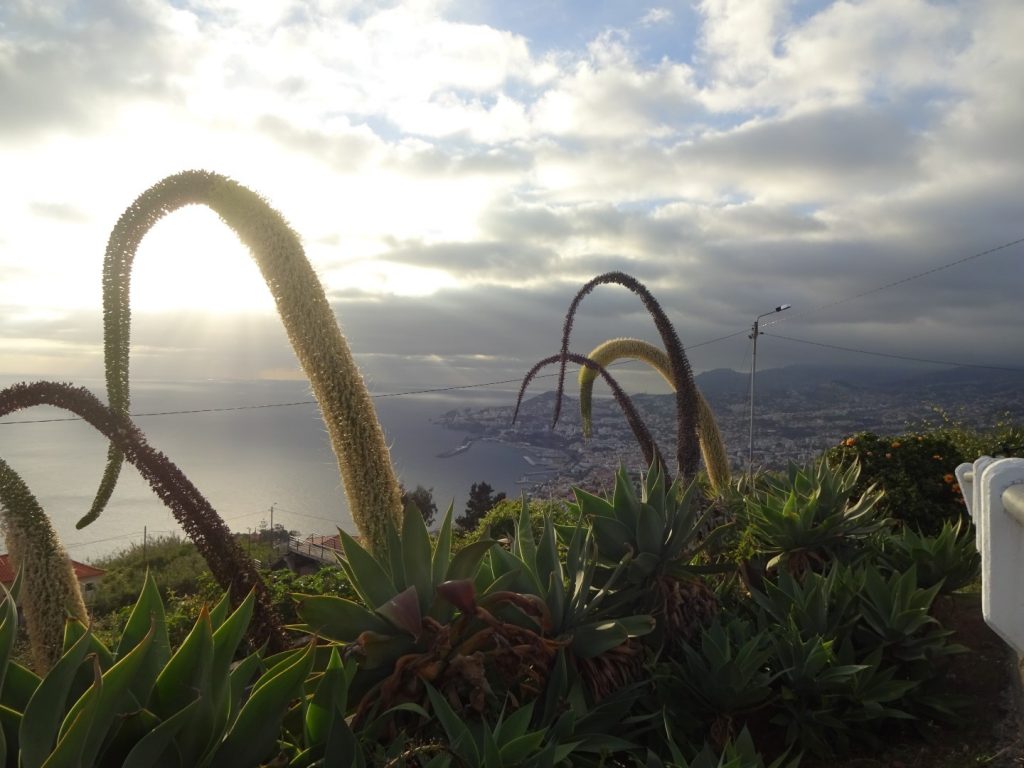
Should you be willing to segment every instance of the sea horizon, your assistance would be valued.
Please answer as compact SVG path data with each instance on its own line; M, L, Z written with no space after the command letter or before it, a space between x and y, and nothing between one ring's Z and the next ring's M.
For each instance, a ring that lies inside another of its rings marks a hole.
M262 380L195 380L132 382L132 412L151 445L176 463L204 495L233 531L241 533L272 525L281 525L302 535L335 533L337 528L354 531L337 466L319 411L304 381ZM73 559L90 561L158 536L184 535L172 515L131 465L125 466L109 505L99 519L81 531L74 526L88 508L101 476L106 453L106 440L82 421L47 421L70 417L66 411L40 406L5 417L0 422L0 455L21 475L39 501ZM521 449L488 441L475 441L470 449L442 458L464 443L468 433L447 429L434 421L450 409L514 403L515 394L509 390L475 389L375 397L374 404L383 427L398 477L410 491L418 485L433 489L438 511L435 526L451 502L457 517L463 511L471 484L482 481L513 498L521 492L516 480L530 467ZM101 380L79 382L104 399L105 388ZM24 379L4 376L4 386Z

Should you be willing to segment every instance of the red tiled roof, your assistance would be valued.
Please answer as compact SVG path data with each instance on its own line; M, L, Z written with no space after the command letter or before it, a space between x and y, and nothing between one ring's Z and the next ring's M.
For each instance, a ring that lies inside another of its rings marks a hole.
M336 534L331 536L311 535L306 538L306 541L312 545L322 547L329 549L341 550L340 539L339 535Z
M76 577L80 581L84 579L101 576L106 573L104 570L93 567L89 565L72 560L72 564ZM0 554L0 583L7 585L13 584L16 575L10 563L9 554Z

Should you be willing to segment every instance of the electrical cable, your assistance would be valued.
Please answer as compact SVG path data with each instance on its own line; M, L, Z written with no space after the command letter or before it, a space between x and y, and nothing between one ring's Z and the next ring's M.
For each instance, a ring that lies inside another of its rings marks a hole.
M775 317L758 327L765 328L815 312L831 308L900 285L928 276L1019 244L1024 243L1023 237L1002 244L845 298L786 315ZM311 400L292 402L213 408L150 412L132 414L133 418L143 417L237 411L316 404ZM429 388L371 395L375 399L409 396L487 387L520 382L520 378ZM997 366L937 361L849 348L821 343L805 341L804 343L878 356L950 365L956 367L968 367L1015 371L1021 369ZM8 425L81 421L79 417L60 417L47 419L17 420L0 421L0 426ZM693 350L748 333L748 329L744 329L683 347L687 350ZM551 378L559 374L540 374L534 378ZM775 334L779 338L798 342L803 341Z
M1024 372L1024 368L958 362L923 358L867 350L802 339L794 338L776 333L766 334L763 330L761 334L793 342L851 352L902 360L967 368L974 368L1015 372Z

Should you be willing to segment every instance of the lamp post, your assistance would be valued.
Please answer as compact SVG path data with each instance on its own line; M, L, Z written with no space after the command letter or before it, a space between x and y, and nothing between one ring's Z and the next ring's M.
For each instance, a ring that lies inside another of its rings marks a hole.
M748 474L751 480L753 477L753 446L754 424L754 391L756 367L757 339L760 334L759 325L761 318L780 312L790 308L791 304L783 304L770 311L757 316L752 326L752 332L750 336L753 341L752 361L750 383L750 408L749 431L748 462Z

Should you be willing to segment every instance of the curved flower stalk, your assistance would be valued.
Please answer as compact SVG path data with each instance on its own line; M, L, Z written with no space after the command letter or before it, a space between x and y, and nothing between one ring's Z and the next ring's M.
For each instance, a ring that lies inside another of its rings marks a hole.
M729 464L723 441L711 408L701 393L697 389L698 438L701 451L712 488L716 491L728 486L730 482ZM587 357L605 367L622 358L636 359L646 363L658 371L670 386L675 388L668 356L659 348L645 341L627 338L610 339L597 346ZM592 423L592 395L596 373L594 369L583 367L579 370L580 406L584 437L590 437Z
M30 642L34 668L41 673L50 669L62 655L65 621L68 616L88 624L88 615L70 559L59 538L37 500L20 477L7 463L0 459L0 524L14 570L20 572L23 581L20 595Z
M562 340L562 354L556 400L554 420L558 420L564 387L568 347L576 310L583 298L599 285L612 283L625 287L639 296L650 314L661 337L670 365L671 377L675 390L677 417L677 461L678 471L684 484L695 476L699 465L699 449L697 435L698 414L697 393L689 363L676 331L658 302L646 287L636 279L622 272L609 272L596 277L583 286L572 301L564 322Z
M160 218L188 204L203 204L216 212L250 250L274 298L289 339L319 404L334 450L354 522L375 552L387 550L385 516L400 529L403 511L400 489L374 406L318 278L306 258L298 237L279 213L255 193L225 176L203 171L187 171L162 180L138 197L119 219L108 241L103 277L106 374L110 407L117 414L127 415L129 404L130 278L133 260L142 238ZM102 511L116 482L122 455L111 445L106 470L91 511L77 525L86 526Z
M17 384L0 391L0 417L35 405L51 405L74 413L103 434L120 453L135 466L157 495L169 508L207 563L221 587L229 591L234 605L239 606L251 590L256 589L255 617L250 632L256 644L268 643L272 649L282 650L285 643L279 619L270 601L263 581L232 535L229 529L210 504L175 464L148 444L144 435L127 415L117 413L103 404L87 389L64 384L43 381ZM38 529L29 533L33 538L45 539Z
M533 379L543 367L558 362L564 366L566 361L575 363L586 369L594 371L595 375L600 374L608 384L616 400L623 411L631 429L641 448L647 467L659 466L666 467L664 460L653 438L631 400L617 382L605 369L603 365L585 356L569 352L548 357L536 363L526 375L521 385L511 423L515 423L526 390Z

